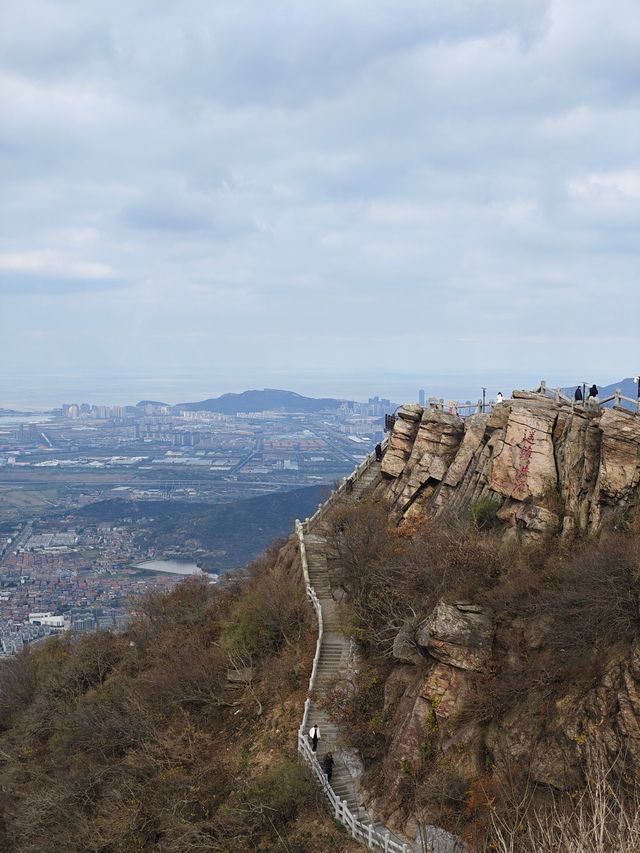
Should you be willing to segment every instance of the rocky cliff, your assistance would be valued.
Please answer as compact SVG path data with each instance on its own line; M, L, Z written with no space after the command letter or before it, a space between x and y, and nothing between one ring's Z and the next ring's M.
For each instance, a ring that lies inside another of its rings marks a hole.
M396 522L425 512L434 517L464 516L481 500L496 502L497 517L514 534L517 530L530 537L559 533L566 537L575 532L596 532L609 523L614 525L637 504L640 475L640 418L627 411L573 406L525 391L513 393L513 399L497 405L490 414L477 414L465 419L439 409L408 405L400 408L382 468L384 477L378 492L388 503Z
M420 824L436 823L473 842L483 799L487 810L514 783L555 791L577 791L585 782L585 770L596 755L604 767L622 761L631 779L640 775L640 550L636 530L640 472L640 418L626 411L569 405L523 390L488 413L464 418L439 409L408 404L399 409L378 480L360 511L370 517L384 507L389 524L390 547L358 520L355 505L335 523L335 549L343 560L350 535L352 550L362 549L356 582L344 581L358 592L351 599L368 662L391 657L393 664L379 667L384 686L383 708L373 719L384 721L385 752L368 783L367 807L390 826L414 838ZM368 571L373 578L364 606L358 602ZM395 629L392 650L380 640ZM362 543L376 536L368 553ZM442 850L458 850L453 839Z

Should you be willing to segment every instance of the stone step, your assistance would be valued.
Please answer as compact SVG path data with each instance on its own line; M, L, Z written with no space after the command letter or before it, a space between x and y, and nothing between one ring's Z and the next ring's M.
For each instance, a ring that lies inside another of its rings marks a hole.
M316 673L316 687L319 697L323 695L334 681L343 674L350 654L351 641L343 635L336 614L326 556L328 524L323 520L315 523L311 533L305 534L305 538L310 582L321 603L324 629ZM328 751L336 751L336 764L333 771L331 785L335 794L364 826L372 825L384 837L387 832L386 827L373 823L369 815L358 803L354 782L347 767L339 761L337 745L340 741L340 730L325 709L320 707L317 700L310 704L308 717L309 729L314 722L319 726L321 735L317 757L320 761ZM358 500L379 480L379 465L373 465L355 482L352 494ZM402 843L394 834L390 832L389 839Z

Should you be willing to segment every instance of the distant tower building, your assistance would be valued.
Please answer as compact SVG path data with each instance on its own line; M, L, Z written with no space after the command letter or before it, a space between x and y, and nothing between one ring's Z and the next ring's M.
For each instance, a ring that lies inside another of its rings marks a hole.
M425 390L420 388L419 393L419 404L424 407L425 401Z

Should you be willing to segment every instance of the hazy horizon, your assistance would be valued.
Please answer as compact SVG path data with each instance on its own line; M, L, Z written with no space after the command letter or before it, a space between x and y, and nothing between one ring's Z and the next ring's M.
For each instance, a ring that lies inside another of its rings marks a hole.
M483 384L489 400L500 391L507 396L515 389L533 390L543 378L550 387L565 387L585 381L589 384L607 385L623 379L625 375L609 376L603 374L583 376L517 371L472 372L442 371L429 375L376 372L353 374L309 374L294 370L275 373L258 373L253 380L247 375L206 376L200 373L166 375L140 374L102 375L32 373L0 378L0 408L42 410L58 407L63 403L91 403L99 405L132 405L143 399L158 400L172 405L216 397L225 393L268 388L292 391L311 397L327 397L363 401L376 395L399 403L417 401L420 388L424 388L426 396L475 401L481 397Z

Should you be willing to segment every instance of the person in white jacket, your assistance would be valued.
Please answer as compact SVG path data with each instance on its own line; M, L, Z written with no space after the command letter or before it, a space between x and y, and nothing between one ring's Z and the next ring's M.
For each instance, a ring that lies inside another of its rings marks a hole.
M503 392L498 392L496 399L496 403L502 403L504 400L502 393Z
M320 731L318 726L315 723L309 731L309 736L311 740L312 746L312 751L315 753L317 749L318 741L320 738Z

